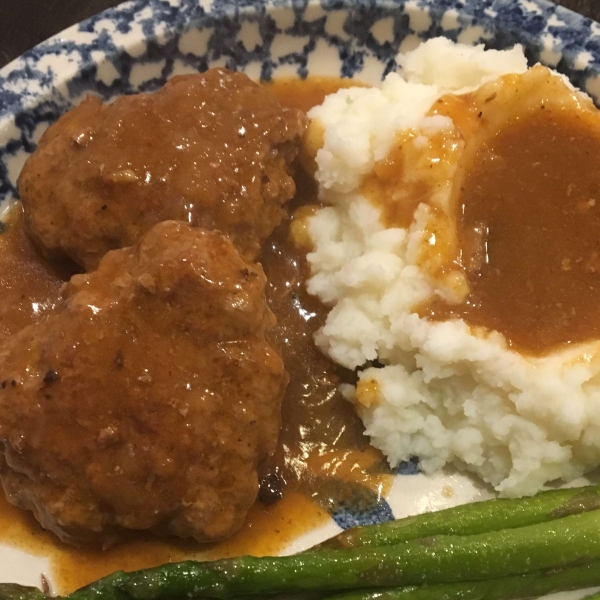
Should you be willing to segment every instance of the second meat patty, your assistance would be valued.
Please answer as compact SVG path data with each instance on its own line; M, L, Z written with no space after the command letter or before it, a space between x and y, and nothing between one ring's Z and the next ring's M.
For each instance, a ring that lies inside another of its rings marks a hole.
M257 468L275 448L280 425L280 403L288 378L281 359L265 338L276 321L266 305L264 290L266 279L260 266L245 261L223 235L175 222L157 224L135 246L107 253L94 273L74 276L65 288L61 311L13 336L0 351L0 476L9 502L33 511L40 523L68 542L109 544L126 529L147 529L205 541L224 539L240 527L258 492Z

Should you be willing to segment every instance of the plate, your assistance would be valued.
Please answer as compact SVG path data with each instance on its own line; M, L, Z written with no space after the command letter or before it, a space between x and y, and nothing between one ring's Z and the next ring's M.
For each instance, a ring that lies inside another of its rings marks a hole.
M0 213L16 198L16 181L22 165L49 124L91 92L108 101L118 95L156 90L172 75L201 71L217 66L245 71L252 79L269 80L282 77L331 76L351 78L374 84L396 68L395 54L415 48L422 40L441 35L466 44L484 43L491 48L506 48L521 42L531 63L541 62L566 74L572 82L598 100L600 96L600 24L543 0L214 0L134 0L99 14L68 29L21 56L0 71ZM429 477L420 474L414 463L401 466L385 502L361 512L343 511L334 514L330 523L295 540L285 552L297 552L334 534L342 528L422 512L480 499L491 494L470 478L450 471ZM0 546L0 580L39 586L41 572L52 578L47 560L8 546ZM579 598L582 594L562 594L561 598Z

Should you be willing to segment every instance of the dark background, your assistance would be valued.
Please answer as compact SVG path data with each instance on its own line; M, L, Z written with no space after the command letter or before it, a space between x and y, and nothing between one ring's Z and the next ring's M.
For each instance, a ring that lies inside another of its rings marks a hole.
M65 28L86 18L104 9L118 4L120 0L0 0L0 67L33 46ZM600 0L558 0L557 3L577 11L600 22Z

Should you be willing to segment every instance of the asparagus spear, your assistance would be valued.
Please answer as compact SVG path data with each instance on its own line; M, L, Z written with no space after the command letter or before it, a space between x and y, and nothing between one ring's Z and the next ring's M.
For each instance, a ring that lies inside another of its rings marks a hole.
M571 590L600 585L600 563L597 562L589 565L555 571L546 571L491 580L442 584L420 587L411 587L374 591L354 591L328 596L325 600L511 600L536 597L556 592ZM584 599L587 600L600 600L600 594Z
M153 600L179 598L228 598L246 595L263 597L267 594L315 590L322 592L375 587L395 587L497 578L549 569L558 569L600 561L600 510L568 516L546 523L468 536L437 536L390 546L310 552L287 557L243 557L212 562L185 562L166 565L129 574L115 573L112 580L102 580L71 595L68 600L118 600L123 593L136 600Z
M389 522L383 524L353 528L321 544L318 548L337 549L365 546L382 546L440 534L455 535L471 535L491 531L521 527L600 508L600 486L591 486L583 488L556 490L541 493L536 496L522 499L498 499L475 503Z
M555 571L548 571L484 581L465 582L419 587L414 586L387 590L369 591L353 591L334 595L323 600L511 600L600 585L600 563L597 562L589 565ZM38 588L9 584L0 584L0 600L48 600ZM600 593L585 598L585 600L600 600Z
M137 573L141 573L142 571L127 573L121 571L117 571L88 585L74 592L65 598L77 598L81 597L87 600L129 600L127 592L123 591L120 586L126 584L128 578L133 576ZM157 571L169 565L164 565L153 570ZM31 599L24 598L20 600L35 600Z
M46 597L42 591L35 587L23 586L16 584L2 583L4 584L0 584L0 600L46 600Z

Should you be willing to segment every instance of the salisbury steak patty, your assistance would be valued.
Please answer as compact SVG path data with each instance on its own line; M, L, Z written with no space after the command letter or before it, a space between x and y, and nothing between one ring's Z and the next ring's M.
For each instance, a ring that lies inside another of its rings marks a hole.
M201 74L174 77L156 93L120 97L114 103L105 105L96 97L91 97L65 115L45 132L36 151L27 161L19 179L19 192L23 203L26 229L47 255L66 255L87 269L94 268L108 250L130 245L158 221L175 219L208 229L217 229L228 235L245 257L254 260L262 243L284 216L283 205L296 193L289 167L297 154L306 119L300 111L283 107L265 87L253 83L247 76L222 69L213 69Z
M264 298L265 277L260 266L244 261L230 242L222 235L175 222L157 224L133 247L109 252L94 273L74 276L65 287L62 311L12 337L0 352L0 416L1 480L10 503L32 510L39 521L67 542L110 543L124 529L147 529L201 540L218 540L231 534L241 525L257 494L257 466L274 450L280 423L280 402L288 378L281 359L264 338L275 322Z

